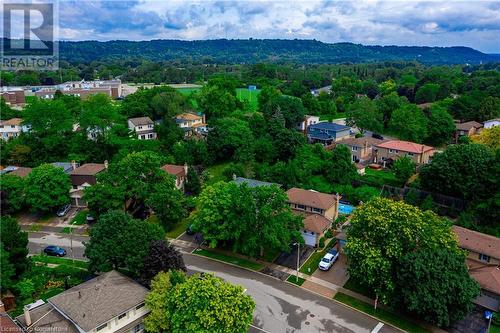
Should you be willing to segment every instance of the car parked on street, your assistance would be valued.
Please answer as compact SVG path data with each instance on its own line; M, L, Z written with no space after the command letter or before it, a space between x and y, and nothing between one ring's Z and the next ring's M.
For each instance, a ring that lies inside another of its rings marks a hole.
M320 270L326 271L330 269L333 264L337 259L339 254L338 253L335 249L330 249L324 256L321 260L318 266Z
M66 250L58 246L47 246L44 250L44 252L46 255L62 257L66 255Z
M59 209L56 214L58 215L56 216L62 217L66 215L69 211L71 207L71 206L72 205L68 204L64 206Z

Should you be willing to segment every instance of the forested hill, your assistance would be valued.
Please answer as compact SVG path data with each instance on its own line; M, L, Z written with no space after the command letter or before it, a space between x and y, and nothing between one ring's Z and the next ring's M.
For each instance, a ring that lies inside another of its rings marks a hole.
M391 61L410 61L415 60L427 64L474 64L500 61L500 56L487 54L465 47L413 47L391 46L367 46L349 43L340 43L330 44L312 40L232 40L221 39L217 40L182 41L178 40L126 41L113 41L103 42L93 41L71 42L60 42L60 49L61 58L73 62L88 62L97 60L144 58L156 61L177 59L219 63L251 63L268 61L281 63L288 62L309 64L314 63L353 63Z

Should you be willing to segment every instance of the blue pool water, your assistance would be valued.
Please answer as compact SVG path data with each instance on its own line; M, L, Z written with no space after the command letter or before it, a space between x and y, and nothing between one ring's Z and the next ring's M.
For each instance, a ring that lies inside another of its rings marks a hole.
M339 205L339 209L338 210L340 214L350 215L353 211L354 211L355 207L351 205L345 204L340 203Z

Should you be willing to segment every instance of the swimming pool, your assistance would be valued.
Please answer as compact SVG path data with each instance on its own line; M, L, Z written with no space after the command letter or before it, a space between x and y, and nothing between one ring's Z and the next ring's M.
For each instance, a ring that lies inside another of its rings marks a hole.
M354 210L356 208L353 206L348 204L344 204L340 203L339 206L338 210L340 214L350 215Z

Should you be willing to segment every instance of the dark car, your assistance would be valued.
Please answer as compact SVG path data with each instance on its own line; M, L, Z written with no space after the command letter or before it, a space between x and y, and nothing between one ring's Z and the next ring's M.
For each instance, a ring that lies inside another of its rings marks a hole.
M47 246L44 250L44 252L46 255L62 257L66 255L67 254L65 249L62 248L57 246Z
M382 140L384 139L382 135L376 133L372 133L372 137L376 139Z

